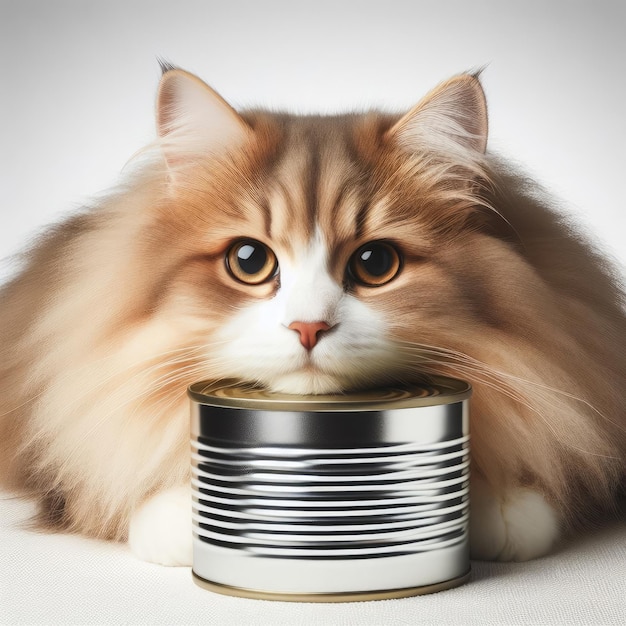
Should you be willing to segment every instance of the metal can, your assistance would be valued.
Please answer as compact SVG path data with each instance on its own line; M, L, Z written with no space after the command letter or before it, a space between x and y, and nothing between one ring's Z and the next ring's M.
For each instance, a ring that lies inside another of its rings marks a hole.
M294 601L346 601L396 598L443 590L462 584L469 578L469 410L470 384L454 379L431 376L424 384L333 395L305 396L277 394L233 382L199 382L190 386L193 508L193 571L195 582L211 590L237 596Z

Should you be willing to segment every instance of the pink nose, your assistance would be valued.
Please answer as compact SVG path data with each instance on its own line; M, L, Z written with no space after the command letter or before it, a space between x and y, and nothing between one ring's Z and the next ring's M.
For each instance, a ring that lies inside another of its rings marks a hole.
M300 342L307 350L311 350L316 344L318 340L318 334L331 328L326 322L293 322L287 328L297 331L300 336Z

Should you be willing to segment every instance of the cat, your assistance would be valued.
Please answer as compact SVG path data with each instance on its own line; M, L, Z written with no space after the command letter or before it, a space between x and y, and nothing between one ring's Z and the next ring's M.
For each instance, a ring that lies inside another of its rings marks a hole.
M439 85L408 112L395 115L373 111L334 116L301 116L258 110L238 112L195 75L165 64L157 96L157 138L128 167L119 188L44 234L24 256L23 268L0 292L0 471L5 487L39 501L39 526L127 542L140 558L169 565L189 565L191 560L190 476L187 385L201 379L237 378L286 393L328 393L415 380L427 374L451 375L472 382L472 404L471 554L481 560L525 560L548 554L568 532L614 509L626 464L626 321L620 276L531 183L486 149L488 122L485 96L478 74L459 74Z

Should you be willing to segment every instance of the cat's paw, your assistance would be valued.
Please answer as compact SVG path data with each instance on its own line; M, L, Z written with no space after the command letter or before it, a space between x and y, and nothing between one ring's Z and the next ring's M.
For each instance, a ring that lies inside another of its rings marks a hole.
M558 539L560 533L558 516L555 510L540 493L526 488L509 489L502 497L497 497L483 480L471 482L470 549L472 558L483 560L514 561L525 561L548 554Z
M191 492L189 486L180 486L157 493L142 504L132 515L129 527L128 542L133 553L142 560L169 566L190 566L192 562L192 537Z

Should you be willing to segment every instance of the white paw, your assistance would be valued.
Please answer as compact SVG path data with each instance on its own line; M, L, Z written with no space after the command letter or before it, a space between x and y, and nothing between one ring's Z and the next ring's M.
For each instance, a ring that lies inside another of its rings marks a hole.
M545 555L551 550L559 537L559 523L557 514L540 493L527 488L518 488L507 491L501 498L496 497L487 484L480 480L475 480L471 486L470 549L472 558L483 560L514 561L525 561Z
M133 553L142 560L169 566L190 566L192 562L192 536L191 491L189 486L181 486L159 492L144 502L132 515L129 527L128 542Z

